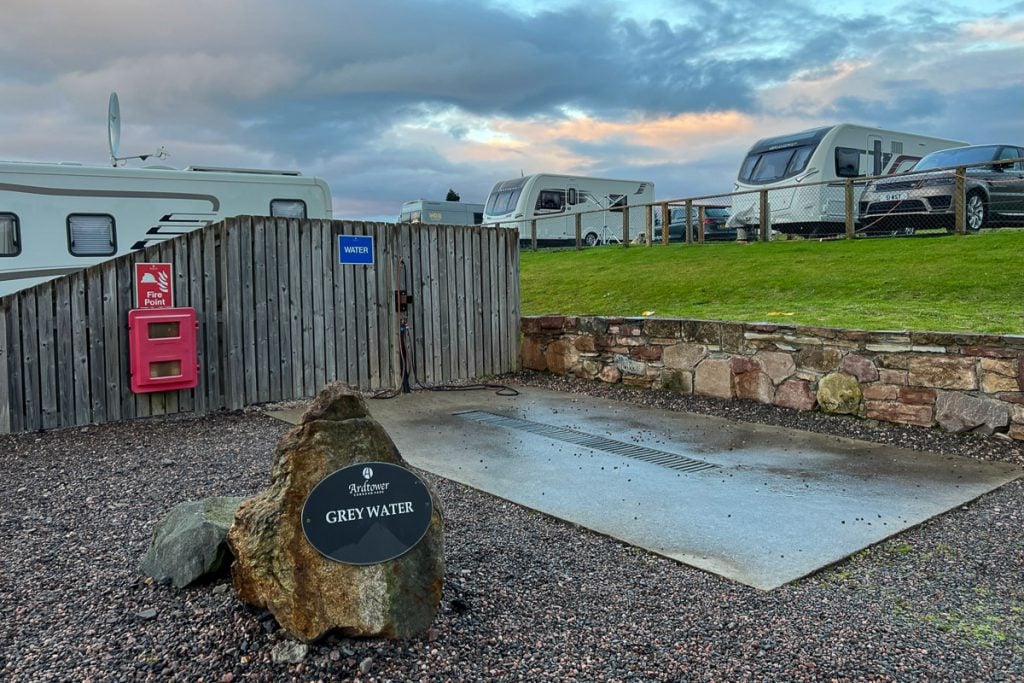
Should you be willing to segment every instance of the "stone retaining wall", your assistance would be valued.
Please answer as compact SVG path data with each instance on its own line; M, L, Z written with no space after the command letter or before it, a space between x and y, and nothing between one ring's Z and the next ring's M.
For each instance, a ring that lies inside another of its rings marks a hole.
M1024 441L1024 336L892 331L884 332L760 323L753 324L679 319L547 316L523 318L522 367L585 379L733 399L746 399L803 411L818 409L896 423L940 428L954 432L976 431Z

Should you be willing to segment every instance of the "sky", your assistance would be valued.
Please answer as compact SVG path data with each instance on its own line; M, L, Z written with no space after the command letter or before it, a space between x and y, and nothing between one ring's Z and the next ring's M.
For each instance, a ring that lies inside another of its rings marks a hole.
M1024 1L936 0L929 2L809 2L798 0L634 0L628 3L599 0L372 0L178 0L162 3L138 0L2 0L0 60L0 159L108 164L107 105L112 90L119 94L122 122L120 155L144 155L164 146L171 156L158 163L298 170L325 179L332 190L335 218L393 220L406 199L443 199L450 187L466 202L482 203L495 182L525 174L548 172L654 181L659 201L730 191L744 153L757 139L844 121L980 143L1024 143Z

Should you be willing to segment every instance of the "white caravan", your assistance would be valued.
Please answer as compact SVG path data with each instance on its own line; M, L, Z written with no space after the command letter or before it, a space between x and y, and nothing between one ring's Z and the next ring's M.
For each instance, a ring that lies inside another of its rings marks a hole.
M727 227L755 230L760 222L760 190L768 189L769 221L772 229L784 233L807 235L835 235L845 231L845 180L903 172L926 154L946 148L965 146L966 142L848 124L839 124L760 140L749 150L740 168L734 190L737 194L732 197L732 213ZM863 182L855 185L854 207L863 189Z
M0 162L0 296L25 288L231 216L250 215L328 219L332 214L331 193L325 181L293 172L204 167L191 167L181 170L164 167L137 168L13 162Z
M654 202L654 183L645 181L604 179L552 174L536 174L497 182L489 194L484 211L484 224L518 228L521 244L531 240L531 220L536 219L538 244L545 246L575 244L575 215L582 214L582 237L587 246L621 240L623 213L631 207L649 205ZM645 223L642 210L629 211L629 239L633 240L645 230Z
M484 205L451 201L434 201L420 199L403 202L399 222L424 223L451 225L481 225L483 218Z

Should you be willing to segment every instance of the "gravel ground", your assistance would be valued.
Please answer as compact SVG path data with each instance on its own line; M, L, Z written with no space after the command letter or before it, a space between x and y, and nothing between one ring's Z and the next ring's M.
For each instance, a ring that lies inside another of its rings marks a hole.
M1017 481L808 578L767 593L699 571L428 474L445 505L447 574L441 608L430 632L407 643L328 637L311 647L300 663L275 663L273 653L289 643L268 615L240 604L225 577L181 591L147 581L137 570L155 522L180 501L216 495L253 495L267 484L273 446L288 427L255 411L196 418L164 419L0 437L0 495L6 503L0 510L0 678L7 680L180 680L184 681L299 680L529 680L629 681L852 680L935 681L1024 680L1024 483ZM504 381L600 395L673 409L721 415L978 458L1024 463L1020 444L777 410L772 407L609 387L523 374Z

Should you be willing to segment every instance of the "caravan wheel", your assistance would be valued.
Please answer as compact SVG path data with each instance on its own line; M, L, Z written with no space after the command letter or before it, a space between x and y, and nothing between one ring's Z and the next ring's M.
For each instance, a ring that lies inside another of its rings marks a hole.
M594 232L588 232L584 238L584 243L588 246L592 247L598 245L599 241L598 235Z

